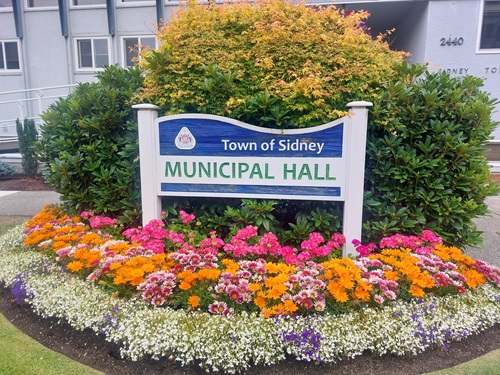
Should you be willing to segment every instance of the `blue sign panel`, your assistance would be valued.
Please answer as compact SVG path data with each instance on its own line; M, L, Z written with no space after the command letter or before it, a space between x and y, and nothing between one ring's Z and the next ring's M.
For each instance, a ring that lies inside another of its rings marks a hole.
M173 118L158 122L159 142L159 151L161 156L170 155L179 156L186 155L193 156L270 157L280 157L337 158L342 157L343 123L300 130L281 130L260 128L246 124L241 125L210 118Z
M156 128L158 139L157 172L160 195L253 197L325 200L343 200L346 168L343 152L344 119L331 123L308 129L283 130L262 128L219 116L188 114L171 116L158 119Z

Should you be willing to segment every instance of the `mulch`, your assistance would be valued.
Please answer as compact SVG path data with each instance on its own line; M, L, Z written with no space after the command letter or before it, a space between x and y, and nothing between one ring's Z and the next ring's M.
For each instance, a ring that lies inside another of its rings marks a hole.
M29 178L21 174L17 174L12 176L0 176L0 191L52 191L53 187L47 183L45 181L42 176L37 176L34 178Z

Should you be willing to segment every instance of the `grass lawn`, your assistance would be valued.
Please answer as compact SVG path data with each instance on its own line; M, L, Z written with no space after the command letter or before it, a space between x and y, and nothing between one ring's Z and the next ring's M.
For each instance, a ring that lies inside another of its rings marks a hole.
M10 229L19 224L21 224L26 221L30 219L30 217L24 216L0 216L0 237Z
M428 375L474 375L495 375L500 374L500 348L485 355L465 363L446 369L430 373Z
M80 375L85 374L91 375L104 374L68 358L45 347L21 332L17 329L0 314L0 374L9 375Z

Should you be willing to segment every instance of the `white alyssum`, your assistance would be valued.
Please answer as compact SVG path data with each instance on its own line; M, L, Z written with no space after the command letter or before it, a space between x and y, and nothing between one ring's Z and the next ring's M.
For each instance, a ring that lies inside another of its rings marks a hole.
M429 347L445 345L451 341L458 340L500 323L500 290L492 285L486 285L464 294L439 298L433 297L408 302L400 301L378 308L368 308L337 316L326 314L314 317L265 319L255 314L241 314L228 317L211 315L207 313L174 310L170 308L155 308L135 300L122 300L114 298L94 284L75 278L50 261L48 257L36 252L21 250L21 230L16 228L0 238L0 282L10 286L20 274L28 294L28 301L39 314L48 317L56 317L78 329L92 328L96 333L103 332L108 340L121 344L121 354L136 361L149 355L153 358L167 357L186 365L198 365L209 371L239 372L254 364L269 365L282 361L288 355L300 360L330 363L358 356L367 350L377 355L416 355Z

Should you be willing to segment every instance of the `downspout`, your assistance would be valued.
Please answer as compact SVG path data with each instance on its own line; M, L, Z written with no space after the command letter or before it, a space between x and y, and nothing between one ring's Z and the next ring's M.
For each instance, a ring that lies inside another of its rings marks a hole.
M31 82L28 67L28 50L24 36L24 30L23 9L22 0L12 0L13 13L14 17L16 33L16 37L19 38L21 49L22 72L24 89L27 90L31 88ZM26 113L24 113L25 117L30 117L30 105L26 105ZM30 94L26 93L24 95L24 99L28 99Z
M69 13L66 0L58 0L58 6L59 14L61 29L61 34L65 39L65 48L67 67L67 83L70 85L74 84L73 65L72 61L73 61L71 50L71 47L69 35ZM68 94L72 92L72 88L68 89Z
M156 8L157 24L157 28L159 29L161 27L164 20L164 0L156 0Z
M117 43L115 42L116 26L116 4L115 0L106 0L106 6L108 26L108 31L112 41L113 58L112 60L110 55L109 65L113 65L119 62L119 58L118 49Z

